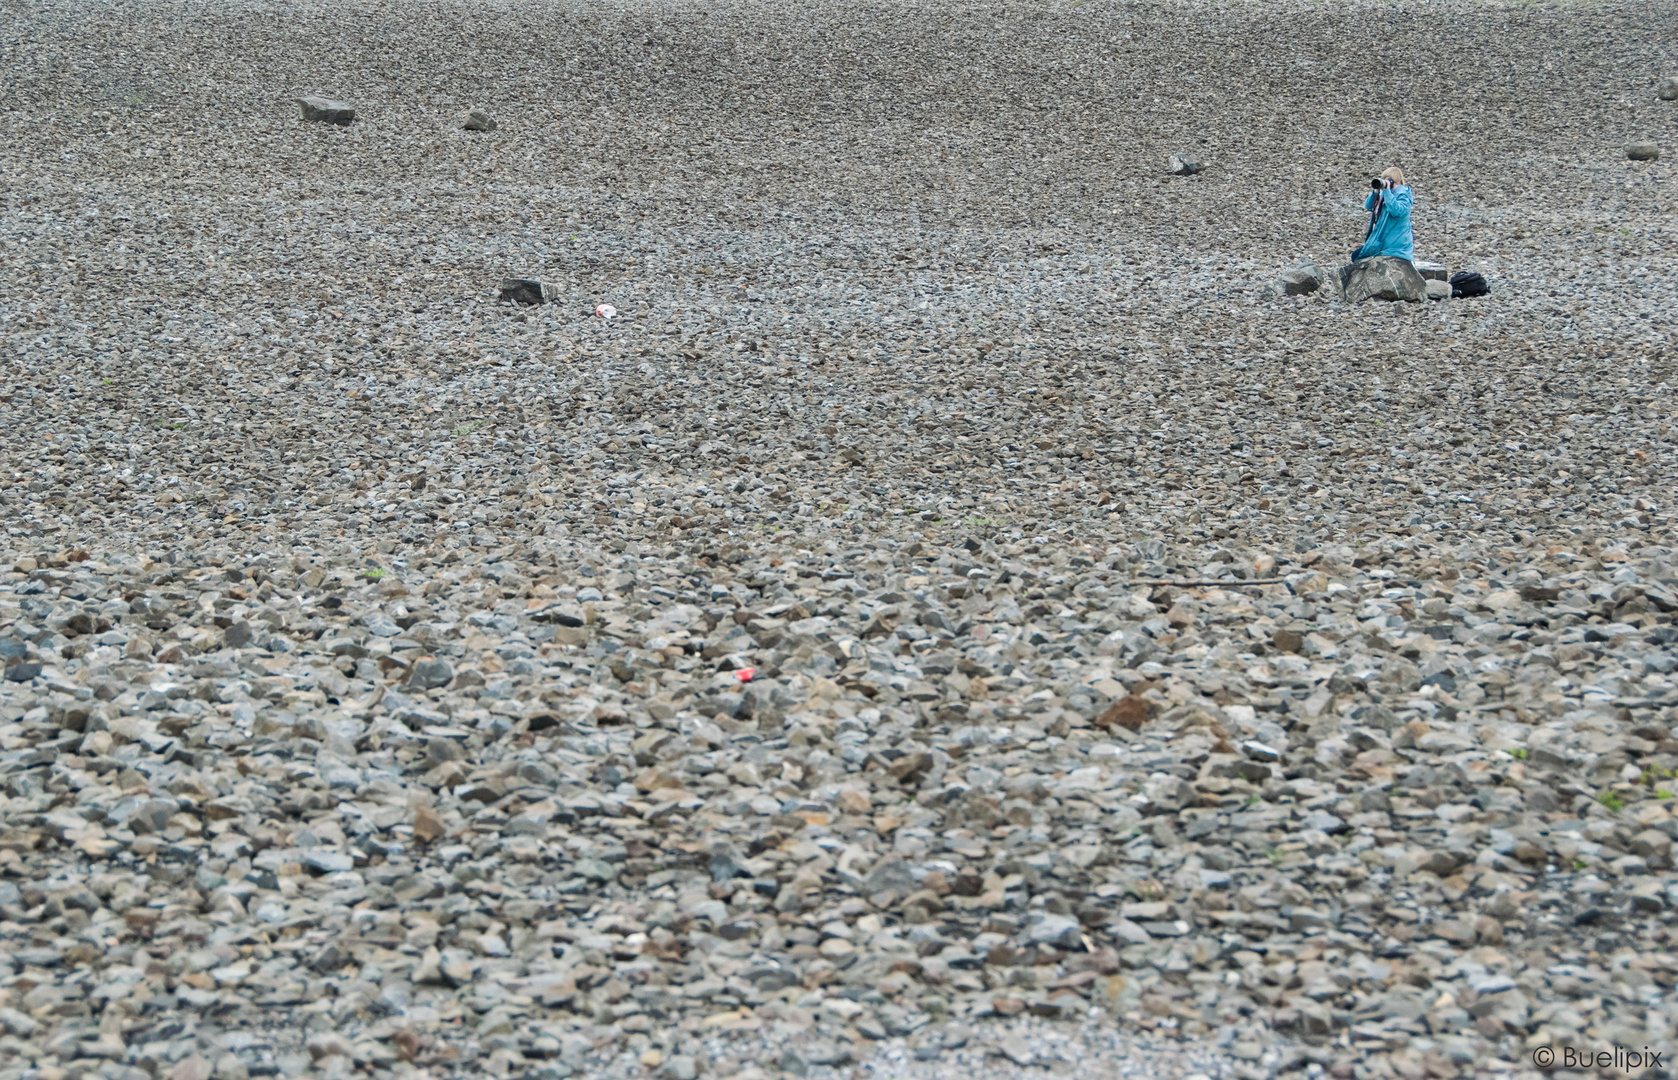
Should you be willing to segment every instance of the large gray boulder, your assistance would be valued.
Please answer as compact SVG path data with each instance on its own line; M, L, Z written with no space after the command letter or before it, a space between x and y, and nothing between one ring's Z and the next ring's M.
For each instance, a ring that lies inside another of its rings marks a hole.
M495 131L498 126L496 121L483 110L479 109L473 109L463 115L460 119L460 125L464 131L479 132L488 132Z
M1645 141L1640 141L1627 144L1626 151L1628 159L1636 161L1648 161L1659 160L1659 148L1656 143Z
M348 104L334 99L316 96L309 96L297 99L302 120L333 124L339 126L348 126L355 117L355 109Z
M1441 264L1427 261L1417 260L1413 265L1425 280L1448 281L1449 277L1448 268Z
M1662 79L1658 86L1658 97L1663 100L1678 100L1678 76L1669 76Z
M1354 303L1369 299L1392 301L1418 302L1426 298L1426 282L1410 260L1391 256L1378 256L1354 262L1340 269L1340 288L1343 300Z

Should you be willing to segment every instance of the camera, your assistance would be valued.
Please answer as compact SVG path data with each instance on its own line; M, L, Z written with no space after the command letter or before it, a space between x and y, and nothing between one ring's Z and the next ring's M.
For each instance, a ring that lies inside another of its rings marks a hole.
M1371 188L1378 191L1384 189L1386 186L1386 181L1382 178L1378 177L1371 179Z

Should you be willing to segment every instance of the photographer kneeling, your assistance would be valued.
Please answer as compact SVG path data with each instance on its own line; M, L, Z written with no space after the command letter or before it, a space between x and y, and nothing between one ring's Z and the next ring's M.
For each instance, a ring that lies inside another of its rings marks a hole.
M1406 185L1402 171L1397 167L1390 167L1372 182L1373 192L1366 198L1365 209L1371 211L1371 222L1366 241L1350 254L1353 261L1380 256L1393 256L1414 262L1414 249L1411 219L1413 200L1411 189Z

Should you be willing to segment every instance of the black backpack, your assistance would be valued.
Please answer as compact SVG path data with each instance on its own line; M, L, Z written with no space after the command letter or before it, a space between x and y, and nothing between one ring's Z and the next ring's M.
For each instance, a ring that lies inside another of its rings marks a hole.
M1451 287L1451 294L1453 298L1464 298L1485 295L1489 292L1489 286L1485 278L1481 274L1467 271L1461 271L1451 276L1449 283Z

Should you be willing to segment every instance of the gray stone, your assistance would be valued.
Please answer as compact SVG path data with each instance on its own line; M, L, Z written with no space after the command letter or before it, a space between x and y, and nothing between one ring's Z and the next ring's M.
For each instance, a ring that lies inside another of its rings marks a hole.
M917 886L908 865L899 859L888 857L876 865L870 872L864 884L864 893L871 896L882 892L893 891L901 898L915 891Z
M473 109L468 112L461 118L460 125L463 130L473 132L488 132L496 130L498 126L496 121L483 110Z
M1393 301L1418 302L1426 297L1426 286L1424 280L1409 260L1392 256L1377 256L1372 258L1358 260L1342 268L1340 272L1340 289L1343 300L1355 303L1370 299Z
M243 648L251 644L255 634L249 623L239 619L226 628L223 635L226 646L230 648Z
M1427 299L1432 300L1447 300L1451 298L1451 287L1447 281L1428 279L1425 284Z
M771 993L799 984L800 980L796 972L781 967L770 967L751 972L747 977L760 991Z
M661 1074L669 1080L694 1080L698 1072L697 1061L690 1055L677 1054L673 1056L666 1062Z
M1121 917L1115 923L1108 925L1108 932L1125 943L1133 945L1146 943L1152 940L1152 936L1140 925L1126 918Z
M1666 76L1658 83L1657 94L1661 100L1678 100L1678 76Z
M1277 283L1282 294L1289 296L1305 295L1317 291L1323 283L1324 273L1321 268L1311 263L1300 263L1283 271Z
M1203 166L1200 162L1178 155L1171 155L1168 159L1168 167L1171 174L1181 176L1194 175L1202 171Z
M805 1058L809 1065L820 1066L835 1066L843 1064L852 1059L850 1050L847 1046L824 1043L817 1043L806 1049Z
M500 285L500 300L510 301L523 305L537 305L549 302L556 297L557 291L555 287L535 278L504 278Z
M416 689L424 690L446 687L454 678L453 668L446 660L430 657L426 657L415 661L407 679L408 685Z
M4 675L5 679L14 682L27 682L39 676L43 669L43 665L38 662L21 661L9 665L5 668Z
M1078 948L1082 942L1082 927L1076 919L1067 916L1050 913L1044 913L1039 920L1027 927L1026 935L1029 942L1033 944L1044 944L1066 949Z
M1650 828L1642 831L1632 837L1630 846L1633 853L1650 860L1664 860L1671 854L1673 842L1672 838L1656 829Z
M1625 151L1628 159L1636 161L1651 161L1658 160L1660 153L1658 145L1653 142L1645 141L1639 141L1626 144Z
M138 834L161 832L177 809L175 803L165 800L149 800L141 805L127 820L127 828Z
M307 868L322 874L347 871L354 869L354 859L349 853L327 848L314 847L307 850L300 861Z
M1016 1036L1009 1036L1004 1038L997 1044L996 1049L999 1054L1020 1067L1029 1068L1036 1064L1036 1054L1028 1042Z
M361 622L368 629L369 633L377 637L396 637L401 631L397 623L386 613L379 611L374 611L364 616Z
M307 96L297 99L302 120L332 124L339 126L348 126L355 118L355 110L345 102L318 96Z
M1449 281L1449 269L1442 264L1428 261L1418 260L1413 265L1425 280Z
M713 852L709 859L708 869L713 882L720 883L732 880L743 873L735 859L726 851Z

